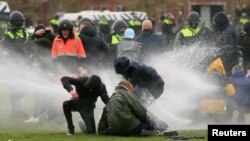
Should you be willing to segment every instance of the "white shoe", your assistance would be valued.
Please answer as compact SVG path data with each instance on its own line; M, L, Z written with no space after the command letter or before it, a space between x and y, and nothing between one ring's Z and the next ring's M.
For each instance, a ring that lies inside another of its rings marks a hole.
M29 118L29 119L24 121L24 123L38 123L39 121L39 117L33 118L35 117L33 117Z

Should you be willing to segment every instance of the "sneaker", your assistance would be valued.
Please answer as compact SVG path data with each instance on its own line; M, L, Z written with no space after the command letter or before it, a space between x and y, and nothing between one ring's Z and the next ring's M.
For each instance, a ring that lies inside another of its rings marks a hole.
M143 129L140 134L142 136L153 136L161 134L160 133L160 131L158 130L149 130Z
M29 118L29 119L24 121L24 123L39 123L39 117L33 118L35 117L33 117Z
M85 123L84 122L80 120L79 122L79 126L80 128L83 133L87 133L87 128Z
M166 137L174 136L178 136L178 132L176 131L169 131L167 132L163 132L163 136L168 136Z
M68 127L68 131L67 135L70 136L74 134L75 134L74 126L70 127Z
M67 132L67 136L72 136L74 134L68 133Z

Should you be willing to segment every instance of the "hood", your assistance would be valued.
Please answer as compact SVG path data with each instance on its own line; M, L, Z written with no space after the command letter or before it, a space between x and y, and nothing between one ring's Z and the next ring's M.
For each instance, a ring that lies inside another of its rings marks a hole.
M130 68L131 66L131 61L126 57L119 57L114 60L114 64L115 72L118 74L126 75L126 74Z
M92 37L96 36L97 32L95 27L93 26L89 26L82 28L81 32L80 33L80 34L84 34L84 35Z
M208 69L208 72L217 71L225 75L226 73L222 62L221 58L217 58L214 62L212 62Z
M132 84L128 81L124 80L122 80L122 82L121 80L116 88L116 89L120 89L118 88L121 87L125 89L129 92L132 92L134 88Z
M213 18L213 22L218 30L220 31L227 27L229 25L229 21L227 16L224 14L226 13L220 12L216 14L215 15Z
M100 89L101 85L101 81L100 77L96 75L93 75L89 77L85 83L85 87L86 87L95 91Z

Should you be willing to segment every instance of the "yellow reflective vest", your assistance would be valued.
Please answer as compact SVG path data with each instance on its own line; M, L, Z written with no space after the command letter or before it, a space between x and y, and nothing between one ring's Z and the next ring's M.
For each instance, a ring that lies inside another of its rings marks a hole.
M182 29L181 32L182 33L184 38L188 37L192 37L197 35L199 33L200 29L201 28L195 28L197 29L187 28L189 27Z
M21 30L17 30L15 33L12 31L8 31L5 33L9 38L13 40L16 39L25 39L25 40L29 38L29 33L25 31L22 30L24 29L19 29Z
M120 42L121 38L121 36L117 34L113 34L112 36L112 40L111 44L116 45Z
M141 21L140 21L137 19L132 19L134 20L130 20L129 23L130 26L141 26Z

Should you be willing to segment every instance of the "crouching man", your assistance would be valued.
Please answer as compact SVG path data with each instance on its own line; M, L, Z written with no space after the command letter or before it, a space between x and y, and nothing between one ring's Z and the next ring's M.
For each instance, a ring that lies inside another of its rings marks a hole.
M133 85L127 81L124 80L119 83L109 101L104 109L100 122L99 121L98 132L100 134L105 134L123 136L137 135L141 135L144 131L153 131L148 133L153 133L156 131L153 122L151 122L148 115L147 116L147 111L141 104L137 99L134 93L132 93L133 89Z
M68 129L69 132L68 135L71 135L75 133L74 127L72 119L72 111L76 111L79 112L86 126L86 132L91 134L92 133L96 133L96 130L94 116L95 103L96 103L98 97L100 96L102 100L105 104L109 101L109 96L108 98L106 87L102 82L99 76L95 75L90 76L90 77L86 76L77 78L65 77L61 78L61 82L62 82L64 88L71 94L72 98L72 99L63 102L63 109L65 117L67 121ZM76 89L73 89L72 85L74 85Z

